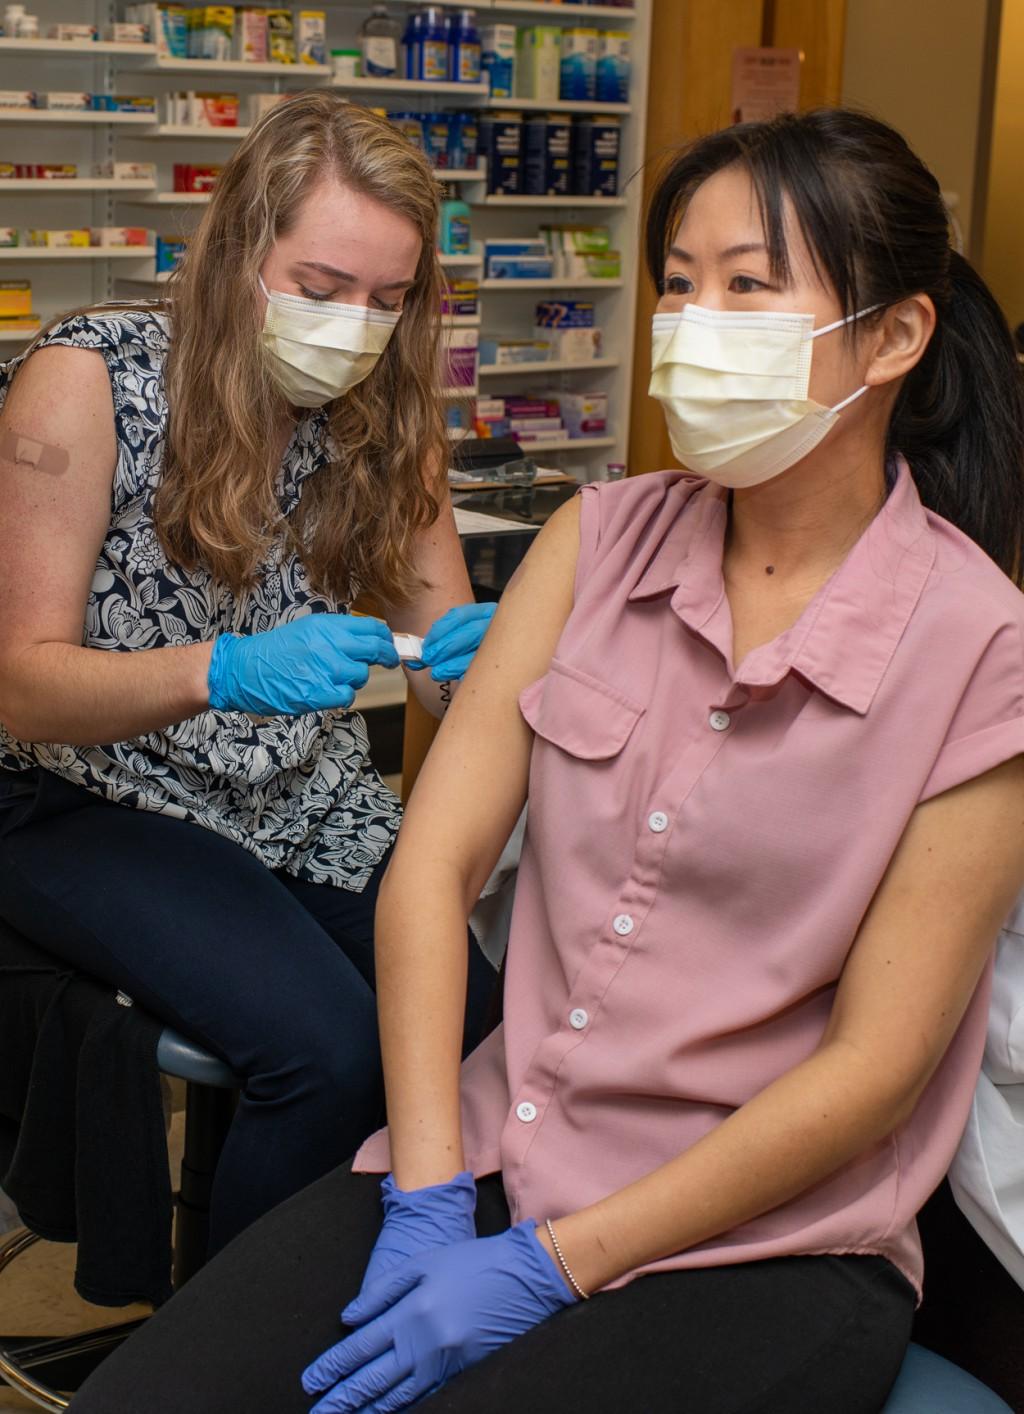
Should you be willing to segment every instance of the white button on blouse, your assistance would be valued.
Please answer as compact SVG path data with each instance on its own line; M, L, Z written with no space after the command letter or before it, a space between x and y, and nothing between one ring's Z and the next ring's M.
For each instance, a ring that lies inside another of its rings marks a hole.
M621 936L627 936L633 931L634 925L634 921L629 915L623 914L617 916L613 921L613 927L615 932Z
M727 730L731 723L731 718L729 713L723 710L715 710L710 714L709 723L713 730L720 732Z
M588 1012L581 1008L576 1008L571 1011L569 1015L569 1021L571 1026L577 1030L581 1030L585 1028L589 1020Z
M537 1118L537 1111L536 1106L529 1102L525 1101L519 1104L516 1109L517 1116L523 1123L531 1123Z
M667 827L670 822L666 813L659 811L654 811L648 818L648 826L651 831L657 833L662 833Z

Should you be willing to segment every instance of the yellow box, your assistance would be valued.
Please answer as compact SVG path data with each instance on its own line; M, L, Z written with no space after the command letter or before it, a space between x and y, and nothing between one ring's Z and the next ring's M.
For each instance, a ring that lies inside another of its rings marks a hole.
M27 233L27 244L31 246L53 248L88 248L90 244L90 234L88 229L51 230L31 229Z
M26 280L0 280L0 317L10 318L31 316L32 302L31 282Z

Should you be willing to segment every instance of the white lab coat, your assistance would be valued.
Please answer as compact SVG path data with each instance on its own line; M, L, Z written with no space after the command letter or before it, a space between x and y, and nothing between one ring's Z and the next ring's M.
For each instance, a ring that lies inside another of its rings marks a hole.
M1024 896L1022 892L998 939L988 1034L982 1070L965 1131L948 1175L958 1206L1017 1283L1024 1289Z

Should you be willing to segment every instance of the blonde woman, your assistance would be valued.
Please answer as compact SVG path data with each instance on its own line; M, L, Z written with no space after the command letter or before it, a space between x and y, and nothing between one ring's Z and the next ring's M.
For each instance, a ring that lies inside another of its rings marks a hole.
M387 122L328 93L307 93L270 112L229 163L165 302L83 311L58 323L0 376L0 916L48 950L125 992L227 1061L244 1084L215 1185L211 1245L216 1249L261 1213L339 1163L377 1123L382 1095L373 977L373 912L377 888L399 826L400 806L370 765L364 722L349 710L373 663L398 666L391 628L426 636L423 671L410 678L419 697L437 715L484 633L490 613L473 600L446 492L446 431L438 395L439 271L434 249L439 196L428 165ZM487 990L488 965L470 957L471 1012ZM388 621L348 613L355 594L371 595Z

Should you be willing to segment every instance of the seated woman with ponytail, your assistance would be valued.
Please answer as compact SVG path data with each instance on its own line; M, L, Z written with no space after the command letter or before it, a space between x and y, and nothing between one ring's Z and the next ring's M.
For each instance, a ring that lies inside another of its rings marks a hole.
M876 1414L899 1371L924 1275L914 1216L947 1168L967 1113L984 1043L992 942L1024 878L1024 601L1015 582L1021 567L1024 410L1010 335L987 288L950 247L939 185L895 131L841 109L735 126L682 150L663 172L647 220L647 262L660 290L651 385L684 468L585 489L547 525L506 596L422 774L380 896L377 920L379 999L390 1124L343 1167L267 1217L214 1262L86 1384L72 1411L316 1413L522 1414L685 1410L687 1414ZM465 918L529 793L529 822L512 924L502 1025L459 1067Z

